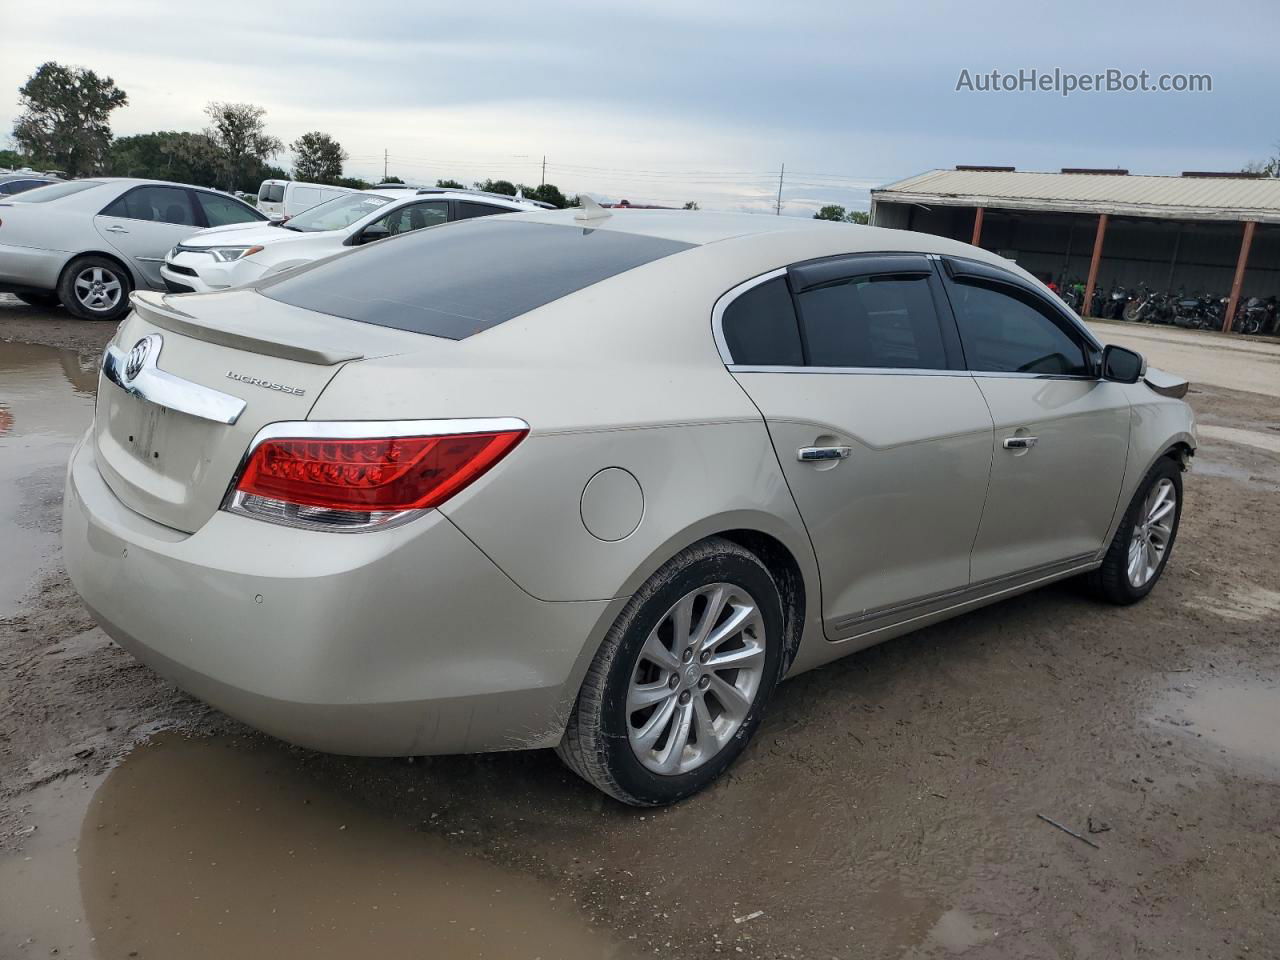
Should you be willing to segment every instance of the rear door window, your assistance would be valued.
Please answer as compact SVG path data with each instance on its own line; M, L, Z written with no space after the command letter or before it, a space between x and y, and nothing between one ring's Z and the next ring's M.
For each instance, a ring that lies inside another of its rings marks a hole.
M124 194L102 211L103 215L146 221L180 225L198 226L197 220L188 191L182 188L148 185L133 189Z
M854 277L809 289L797 295L801 330L810 366L824 367L944 370L949 366L943 336L928 276L891 274Z
M613 276L692 247L690 243L617 231L537 223L495 217L455 224L447 229L417 231L392 240L358 247L351 252L285 273L258 286L259 293L287 304L356 321L452 339L464 339Z

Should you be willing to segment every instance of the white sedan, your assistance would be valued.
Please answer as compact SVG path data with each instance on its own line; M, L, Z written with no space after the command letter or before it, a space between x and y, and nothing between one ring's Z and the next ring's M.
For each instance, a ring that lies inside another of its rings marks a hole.
M118 643L189 692L280 738L332 753L397 756L556 746L573 771L622 802L671 803L711 783L747 747L778 681L862 648L1069 576L1084 575L1105 601L1134 604L1154 589L1172 554L1182 507L1182 473L1197 444L1184 381L1148 368L1139 354L1100 342L1043 284L1007 259L943 237L787 217L659 211L606 212L586 199L585 209L493 217L375 243L240 290L178 298L142 293L105 354L94 426L71 455L62 526L67 571L91 612Z
M210 292L248 285L266 277L383 238L449 222L504 213L533 211L546 204L502 195L443 188L361 191L324 202L284 222L209 229L184 239L169 252L159 273L170 293Z

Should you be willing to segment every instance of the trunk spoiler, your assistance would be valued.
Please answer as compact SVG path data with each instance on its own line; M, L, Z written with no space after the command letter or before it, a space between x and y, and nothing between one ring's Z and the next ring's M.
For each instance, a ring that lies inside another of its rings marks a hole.
M273 321L269 329L251 325L253 320L239 313L234 319L226 316L217 319L198 318L175 307L160 293L149 291L135 291L130 295L133 308L150 323L172 332L215 344L309 364L329 366L364 358L364 353L346 348L315 343L316 333L314 327L281 319Z

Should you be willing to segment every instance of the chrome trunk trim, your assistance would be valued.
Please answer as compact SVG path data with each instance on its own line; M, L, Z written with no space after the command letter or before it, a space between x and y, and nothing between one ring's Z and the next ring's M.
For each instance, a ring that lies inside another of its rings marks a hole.
M114 344L108 345L103 357L102 370L104 377L127 393L159 406L212 422L229 425L235 424L247 405L245 400L176 376L158 368L157 362L164 340L158 333L143 338L127 353ZM131 357L135 359L136 369L127 369Z

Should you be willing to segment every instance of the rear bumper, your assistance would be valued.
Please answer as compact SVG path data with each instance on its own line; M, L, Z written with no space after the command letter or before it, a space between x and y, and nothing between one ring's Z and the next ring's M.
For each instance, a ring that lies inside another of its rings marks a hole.
M541 747L558 743L585 664L622 601L543 602L522 591L437 511L390 531L345 535L296 530L219 512L195 534L185 535L150 521L121 504L97 471L91 442L82 441L71 458L64 506L63 547L70 578L99 623L118 644L186 691L257 728L298 745L328 752L364 755L408 755Z

